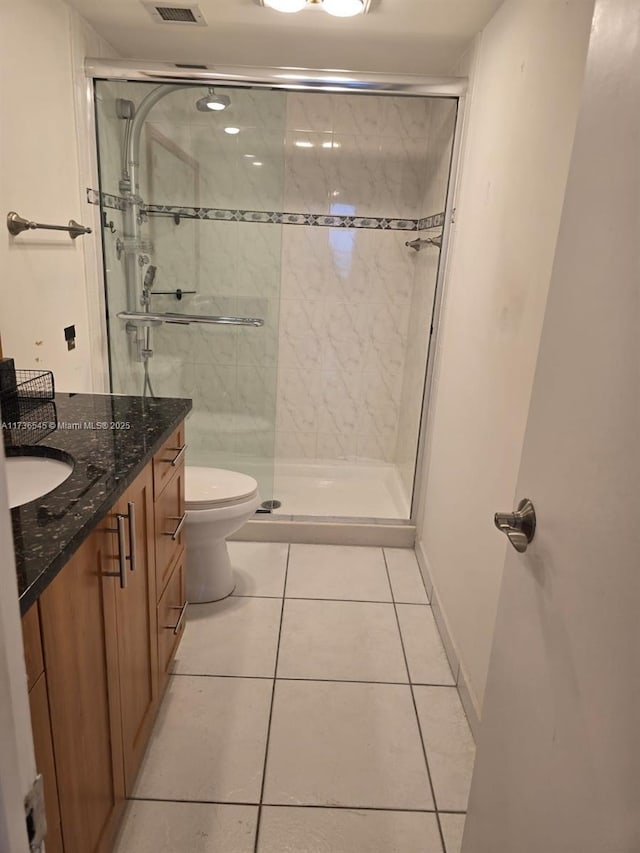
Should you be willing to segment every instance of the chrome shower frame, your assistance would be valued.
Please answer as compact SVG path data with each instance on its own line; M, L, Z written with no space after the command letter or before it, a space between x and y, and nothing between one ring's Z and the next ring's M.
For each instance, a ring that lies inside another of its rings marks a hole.
M118 80L172 85L155 90L142 101L136 112L136 117L141 114L143 105L149 105L137 126L138 139L146 115L162 96L185 86L223 86L245 88L373 95L455 98L458 103L444 222L429 343L410 519L405 522L392 521L387 525L379 521L374 526L366 520L350 519L353 535L349 540L350 544L383 544L407 547L414 545L416 520L423 507L429 448L430 399L432 395L435 363L451 235L457 204L457 187L467 104L468 77L407 75L343 70L182 64L167 62L86 58L85 63L87 111L95 139L94 80ZM296 521L273 524L270 534L272 541L306 541L307 532L298 531ZM314 541L333 542L334 524L324 522L314 532ZM262 525L263 521L250 521L243 529L247 538L252 539L251 525ZM134 187L138 164L130 155L129 168L133 167ZM138 222L140 207L135 211L132 204L131 216ZM128 302L128 311L136 312L139 306ZM345 534L343 524L339 524L341 541ZM129 141L129 154L133 141L133 131ZM154 93L159 93L153 103L149 102ZM420 484L417 476L420 471L424 475ZM97 186L97 169L93 177Z

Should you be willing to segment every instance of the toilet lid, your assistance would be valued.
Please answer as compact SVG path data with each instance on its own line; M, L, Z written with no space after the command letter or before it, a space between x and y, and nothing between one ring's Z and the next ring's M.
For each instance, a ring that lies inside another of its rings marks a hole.
M232 504L249 499L257 495L258 484L254 478L241 473L223 469L195 466L186 466L185 473L185 500L187 508L196 509L203 509Z

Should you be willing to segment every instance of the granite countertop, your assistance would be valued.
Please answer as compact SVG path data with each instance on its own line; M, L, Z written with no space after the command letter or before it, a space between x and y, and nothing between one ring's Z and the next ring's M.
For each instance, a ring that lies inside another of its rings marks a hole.
M20 443L6 447L6 455L41 455L74 461L73 472L65 482L43 497L11 510L21 614L26 612L145 466L191 409L191 400L167 398L149 399L137 397L84 394L56 394L52 422L57 427L34 445L29 429L20 430Z

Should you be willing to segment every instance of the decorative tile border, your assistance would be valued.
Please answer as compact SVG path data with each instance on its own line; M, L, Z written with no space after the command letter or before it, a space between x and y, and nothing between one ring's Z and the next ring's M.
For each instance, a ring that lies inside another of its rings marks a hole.
M417 230L426 230L437 227L442 227L445 223L445 213L443 212L431 216L418 219Z
M88 203L96 205L102 204L103 207L120 210L124 210L126 205L125 199L123 197L107 193L102 193L96 190L87 187L86 194Z
M144 206L144 211L149 215L163 215L188 219L234 221L239 222L283 224L338 228L405 231L426 230L444 225L445 214L441 213L419 219L410 219L379 217L367 217L284 212L225 209L150 204ZM121 210L125 208L126 202L123 197L104 193L87 188L87 201L92 204L100 204L104 207Z

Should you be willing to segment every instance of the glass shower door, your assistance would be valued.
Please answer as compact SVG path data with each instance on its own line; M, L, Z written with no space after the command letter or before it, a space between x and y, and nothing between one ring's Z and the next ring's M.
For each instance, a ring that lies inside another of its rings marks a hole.
M273 480L282 226L274 212L283 210L285 94L280 92L185 85L159 87L152 84L96 80L96 100L106 282L112 391L118 393L192 397L194 408L187 421L188 464L234 469L256 477L264 502L273 498ZM263 326L165 322L168 316L259 318ZM129 167L137 113L139 129L138 166ZM208 109L206 100L227 103L225 110ZM141 121L151 91L158 97ZM122 313L149 315L149 319L121 317Z

